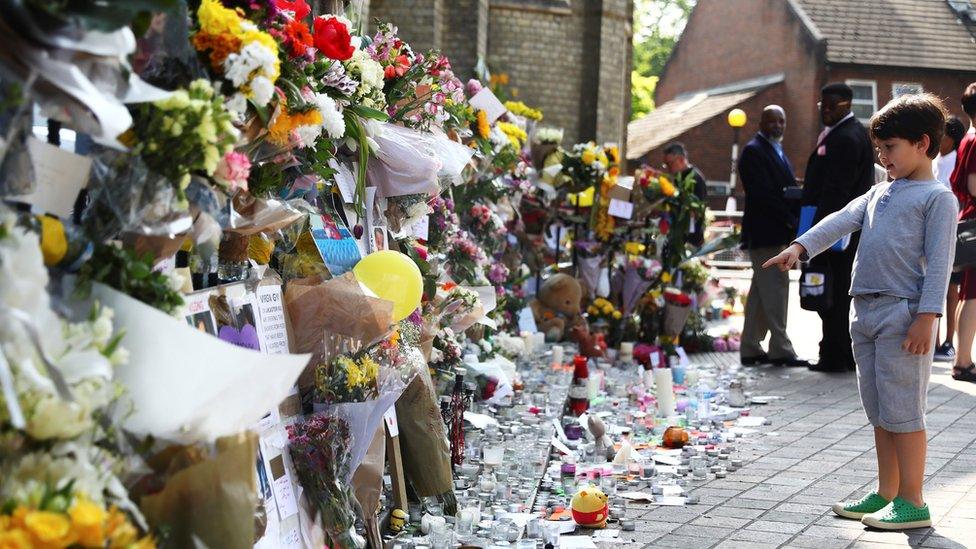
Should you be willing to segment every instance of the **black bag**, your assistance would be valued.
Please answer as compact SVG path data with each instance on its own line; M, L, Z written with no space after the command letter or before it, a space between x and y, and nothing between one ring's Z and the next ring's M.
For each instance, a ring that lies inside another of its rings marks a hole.
M818 312L828 311L833 305L833 275L829 265L825 260L803 264L799 284L801 309Z
M955 255L953 266L953 271L960 271L970 269L976 267L976 219L968 219L960 222L957 226L956 246Z

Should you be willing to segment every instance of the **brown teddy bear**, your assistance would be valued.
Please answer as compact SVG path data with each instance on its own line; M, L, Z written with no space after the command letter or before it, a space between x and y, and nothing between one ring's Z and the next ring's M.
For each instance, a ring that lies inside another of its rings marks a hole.
M569 333L570 329L584 322L580 311L581 307L582 288L578 280L567 274L558 273L547 278L537 293L536 297L530 303L538 330L546 334L546 340L551 342L562 341Z

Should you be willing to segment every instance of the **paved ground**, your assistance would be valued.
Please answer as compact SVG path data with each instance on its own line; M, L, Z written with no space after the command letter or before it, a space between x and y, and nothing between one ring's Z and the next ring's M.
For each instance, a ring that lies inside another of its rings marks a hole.
M621 536L646 547L806 547L820 549L838 547L889 547L976 548L976 385L952 381L947 367L936 365L928 398L929 450L924 494L933 514L935 528L895 533L868 530L859 523L834 517L829 508L835 501L864 494L875 486L876 465L872 429L860 409L854 374L820 374L797 368L783 369L766 366L754 370L760 378L750 387L753 393L784 396L784 400L753 408L753 414L772 419L772 426L764 428L765 435L738 444L739 454L748 464L725 479L708 481L693 490L702 497L699 506L629 508L626 514L637 519L637 532ZM790 332L799 353L815 356L820 334L819 317L791 306ZM695 360L734 362L736 354L696 355Z

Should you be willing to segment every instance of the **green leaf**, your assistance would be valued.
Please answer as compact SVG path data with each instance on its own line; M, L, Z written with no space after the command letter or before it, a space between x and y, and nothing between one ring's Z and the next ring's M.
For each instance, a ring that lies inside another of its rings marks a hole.
M390 118L386 113L372 108L359 105L353 105L346 108L348 110L363 118L376 120L379 121L386 121Z

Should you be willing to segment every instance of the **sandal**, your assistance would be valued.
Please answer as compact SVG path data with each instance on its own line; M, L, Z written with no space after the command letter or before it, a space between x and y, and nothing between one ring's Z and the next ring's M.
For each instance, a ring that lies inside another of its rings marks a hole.
M976 364L970 364L969 366L961 369L954 368L952 374L952 378L956 380L976 383Z

